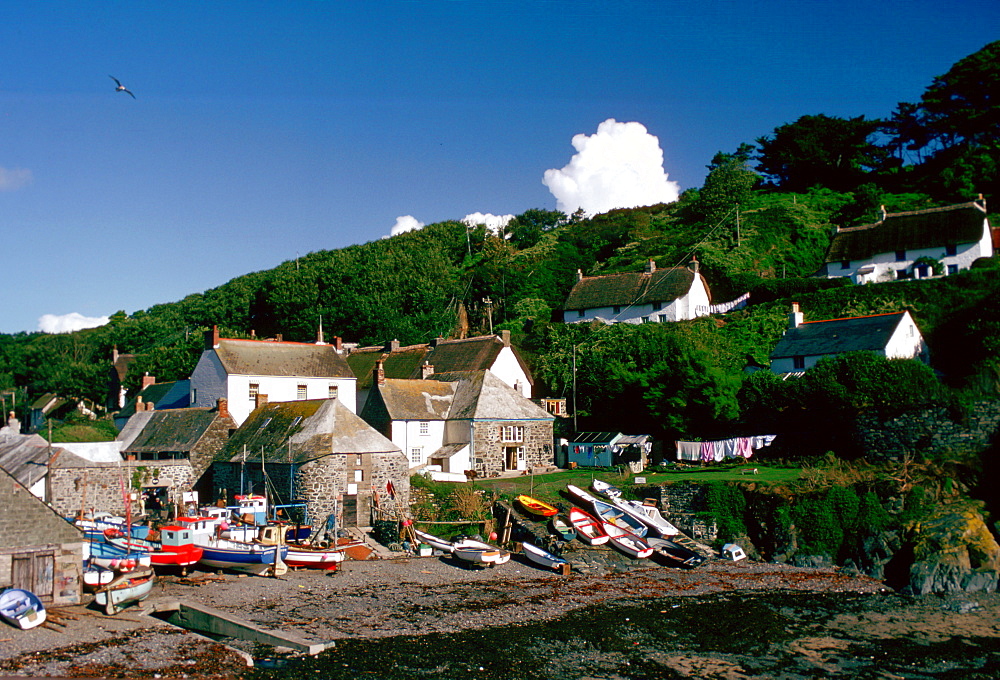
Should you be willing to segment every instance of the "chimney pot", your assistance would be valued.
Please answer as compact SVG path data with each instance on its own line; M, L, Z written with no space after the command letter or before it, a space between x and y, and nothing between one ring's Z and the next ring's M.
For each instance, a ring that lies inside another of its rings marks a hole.
M700 264L695 254L692 258L690 266L691 270L695 273L699 273Z
M648 259L645 268L645 273L650 274L655 273L656 267L655 260L651 259Z
M373 378L375 384L381 385L385 385L385 381L384 362L380 360L376 362Z
M421 367L421 373L422 379L427 379L429 376L434 374L434 366L425 360Z
M799 302L792 302L791 307L791 312L789 315L789 329L797 327L802 324L804 320L804 316L800 309Z
M583 277L582 269L578 268L577 273L577 282L583 281L581 280L585 277Z
M257 393L255 401L255 408L259 408L259 407L268 403L268 394L263 394Z
M229 418L230 416L228 405L228 398L217 398L217 406L218 416L221 418Z

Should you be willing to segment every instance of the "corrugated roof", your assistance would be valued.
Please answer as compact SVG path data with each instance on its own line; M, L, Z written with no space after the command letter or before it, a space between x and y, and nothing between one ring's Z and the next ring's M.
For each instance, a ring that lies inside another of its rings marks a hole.
M618 273L583 278L574 285L563 307L567 310L579 310L659 302L667 304L685 295L690 289L695 277L700 275L685 267L658 269L652 273Z
M201 407L192 407L190 408L153 411L152 416L141 431L125 449L123 453L190 452L219 415L215 408Z
M876 223L841 229L833 236L825 258L826 262L869 260L877 254L978 242L983 237L986 214L984 209L975 202L924 210L887 214L883 220Z
M227 373L235 375L288 376L304 377L351 378L355 377L349 365L332 345L235 339L221 339L215 350Z
M290 455L293 462L301 463L328 455L399 452L399 448L352 412L339 399L318 399L289 402L268 403L254 410L216 457L220 462L242 462L245 458L247 462L260 461L262 452L267 462L287 463Z
M771 354L771 358L827 355L855 351L875 351L884 350L892 334L907 312L899 312L879 315L808 322L803 323L795 328L788 329Z
M569 438L570 444L584 444L607 443L622 434L618 432L581 432Z

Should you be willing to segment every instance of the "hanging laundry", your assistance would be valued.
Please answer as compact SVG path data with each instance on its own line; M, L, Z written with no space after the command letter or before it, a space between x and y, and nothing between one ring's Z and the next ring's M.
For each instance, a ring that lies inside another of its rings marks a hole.
M678 460L695 462L701 460L701 442L685 441L676 441L677 457Z
M701 460L704 462L712 462L714 459L714 447L713 443L709 441L710 442L701 442Z
M716 462L721 462L725 458L725 454L724 441L722 440L712 441L713 447L713 460Z
M724 440L724 450L726 459L730 459L738 457L740 455L737 450L738 443L738 439L734 438Z
M737 454L748 460L753 454L753 450L751 438L745 437L740 437L737 441Z

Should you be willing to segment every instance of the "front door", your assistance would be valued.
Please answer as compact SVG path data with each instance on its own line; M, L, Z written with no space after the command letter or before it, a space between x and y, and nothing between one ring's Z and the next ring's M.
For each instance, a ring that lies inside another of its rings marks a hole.
M526 457L524 447L505 447L505 470L522 470L526 469Z
M343 502L342 527L358 527L357 496L345 496Z
M42 552L24 553L12 555L12 587L27 590L35 594L44 601L51 602L54 591L54 579L53 575L54 563L54 554L51 550Z

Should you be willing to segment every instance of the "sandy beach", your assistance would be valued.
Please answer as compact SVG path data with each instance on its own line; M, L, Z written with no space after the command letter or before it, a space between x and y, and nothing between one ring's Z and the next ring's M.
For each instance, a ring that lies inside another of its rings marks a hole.
M496 569L471 569L446 557L437 557L346 561L337 572L294 571L278 578L197 572L191 577L161 576L149 600L112 618L87 605L53 610L50 625L26 632L7 627L0 635L0 676L34 676L133 678L238 678L250 674L246 659L235 648L260 660L274 653L252 644L226 640L228 647L146 615L160 602L181 600L208 605L268 629L287 631L311 641L375 640L386 637L451 633L520 623L555 619L586 606L626 600L632 602L672 597L695 598L721 593L784 593L792 603L797 593L857 593L877 597L886 590L879 581L844 575L833 569L811 569L764 563L711 561L694 570L678 570L654 565L617 569L602 574L562 576L543 571L518 557ZM968 617L964 624L970 635L1000 637L1000 609L994 596L982 596L964 612L956 611L951 615ZM947 630L949 610L931 601L924 616L894 617L892 635L907 635L914 631Z

